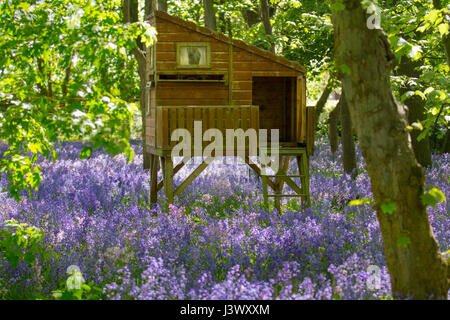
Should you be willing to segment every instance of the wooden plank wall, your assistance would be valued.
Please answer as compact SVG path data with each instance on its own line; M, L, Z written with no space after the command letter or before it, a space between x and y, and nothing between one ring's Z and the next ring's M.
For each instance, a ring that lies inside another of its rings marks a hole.
M254 105L258 105L260 109L260 129L280 129L280 141L286 141L287 136L286 133L286 129L290 126L290 122L287 121L287 114L288 112L286 104L286 78L280 77L281 78L265 77L255 77L253 80L253 88L252 92Z
M180 128L187 129L191 137L191 143L194 144L194 121L202 121L202 135L207 130L211 128L218 128L222 133L225 145L226 129L236 129L240 128L245 131L250 128L258 130L259 126L259 108L256 106L217 106L158 106L156 110L156 117L158 122L157 133L157 142L156 146L159 148L168 149L173 147L179 142L171 141L171 135L174 130ZM203 147L211 143L209 142L204 142Z

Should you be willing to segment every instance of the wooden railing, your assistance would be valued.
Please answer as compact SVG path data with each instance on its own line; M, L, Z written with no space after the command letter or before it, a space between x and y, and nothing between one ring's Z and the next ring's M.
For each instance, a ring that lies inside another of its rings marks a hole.
M225 129L237 129L241 128L245 131L250 128L252 128L258 131L259 127L259 106L228 106L160 106L156 108L156 121L157 125L156 134L156 144L158 148L169 149L176 145L179 142L171 141L171 136L173 131L180 128L188 130L192 138L192 145L194 142L194 121L202 121L202 134L207 130L211 128L217 129L221 131L225 142L226 133ZM202 144L205 145L210 144L207 142Z

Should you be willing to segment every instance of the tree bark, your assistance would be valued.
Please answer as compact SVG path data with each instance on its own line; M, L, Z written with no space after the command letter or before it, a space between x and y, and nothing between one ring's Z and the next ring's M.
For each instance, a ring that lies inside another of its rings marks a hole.
M329 136L330 148L333 155L337 152L338 148L338 123L340 112L340 101L331 112L330 111L328 123L329 121Z
M204 13L205 17L205 26L210 29L214 31L217 31L217 25L215 11L214 4L213 0L203 0Z
M346 100L344 90L342 90L342 94L340 98L340 113L341 131L341 135L343 155L343 165L345 173L351 174L354 179L356 176L356 157L355 146L353 137L352 124L350 114Z
M132 52L136 59L138 64L138 72L140 79L140 90L141 88L140 103L141 113L143 130L142 131L143 162L143 169L150 169L150 155L146 151L146 121L145 121L147 106L147 102L145 90L146 90L147 76L146 62L145 53L145 49L140 39L136 39L137 45L132 51ZM122 10L124 23L137 22L138 20L138 0L124 0ZM155 4L154 0L146 0L145 4L145 8L153 8L154 4Z
M447 129L447 131L443 141L443 143L441 151L443 153L450 153L450 129Z
M259 14L258 13L248 9L242 9L241 12L243 17L247 24L249 28L258 23L261 21L261 18Z
M158 10L161 11L167 12L168 11L168 7L167 0L158 0Z
M336 62L338 66L347 65L351 74L343 76L343 85L353 124L355 125L371 183L377 215L380 225L386 261L391 277L392 294L396 298L411 297L415 299L446 299L449 286L447 263L442 256L429 222L426 208L421 199L424 189L424 173L422 167L416 161L407 130L407 121L404 107L395 100L390 83L390 71L395 63L395 57L392 52L386 34L381 30L367 28L367 15L359 0L343 0L345 9L333 11L332 18L335 34ZM392 213L382 211L382 204L392 204L396 207Z
M315 106L315 119L314 130L317 131L317 127L319 122L319 118L322 113L325 106L332 91L332 85L331 87L332 82L332 78L330 77L320 97Z
M269 8L267 0L260 0L261 16L261 17L264 27L266 35L267 35L271 37L273 36L272 26L270 20ZM270 44L271 42L271 46L270 51L274 53L275 52L275 48L271 38Z

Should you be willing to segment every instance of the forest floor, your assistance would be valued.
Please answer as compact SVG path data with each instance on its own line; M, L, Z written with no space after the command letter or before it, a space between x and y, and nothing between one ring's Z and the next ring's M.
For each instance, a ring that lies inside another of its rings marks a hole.
M64 143L59 146L59 160L54 163L43 159L43 182L31 200L27 195L19 202L9 198L5 192L0 195L0 232L6 220L12 219L42 229L44 236L32 258L12 262L11 257L0 253L0 298L51 298L54 290L67 291L67 267L77 265L92 291L83 293L82 298L109 299L391 299L390 280L386 269L378 223L371 204L348 205L354 199L371 199L370 182L358 149L358 177L354 180L342 173L341 154L332 155L327 144L321 140L317 144L311 163L311 188L312 206L303 208L296 199L283 204L282 214L263 206L261 182L242 164L225 165L222 160L214 162L176 199L175 204L167 207L161 192L158 207L151 209L148 204L149 174L142 170L142 153L140 141L132 142L137 155L130 164L121 156L111 157L97 149L89 160L80 160L78 155L82 147L80 143ZM429 218L442 252L450 249L450 212L448 201L429 208ZM426 170L427 185L436 185L450 200L450 154L433 155L433 167ZM194 166L188 164L174 179L178 185ZM0 186L5 188L7 179L1 179ZM23 247L23 257L30 248Z

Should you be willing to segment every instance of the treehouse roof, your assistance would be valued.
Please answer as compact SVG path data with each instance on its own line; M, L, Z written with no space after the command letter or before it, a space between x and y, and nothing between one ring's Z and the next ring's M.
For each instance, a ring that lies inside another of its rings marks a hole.
M306 69L299 63L294 61L289 60L281 56L279 56L271 52L246 43L240 40L230 38L222 34L223 33L216 32L208 28L199 26L194 23L186 21L177 17L167 14L166 12L155 10L154 12L154 16L185 28L190 30L212 38L218 41L233 45L233 46L262 57L289 68L301 73L306 73Z

